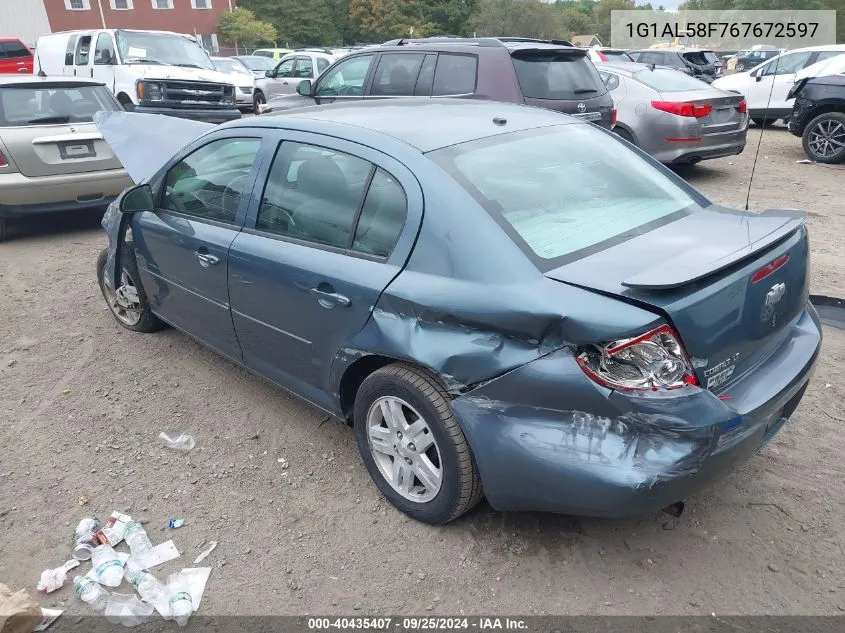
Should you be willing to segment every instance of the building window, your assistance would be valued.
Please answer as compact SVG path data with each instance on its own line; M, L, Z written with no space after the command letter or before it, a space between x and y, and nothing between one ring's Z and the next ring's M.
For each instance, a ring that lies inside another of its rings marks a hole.
M197 9L212 9L212 0L191 0L192 8Z
M152 0L152 5L153 9L173 9L173 0Z
M133 0L110 0L111 8L115 10L133 10Z
M66 9L71 10L90 10L90 0L65 0Z

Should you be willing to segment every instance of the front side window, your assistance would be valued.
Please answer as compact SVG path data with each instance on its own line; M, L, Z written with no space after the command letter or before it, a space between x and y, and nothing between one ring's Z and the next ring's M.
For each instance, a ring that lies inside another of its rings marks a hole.
M420 68L425 56L418 53L399 53L395 54L383 54L376 69L370 94L377 96L408 96L413 95Z
M582 99L604 94L606 90L593 63L585 56L555 51L531 51L524 53L514 53L513 61L519 83L525 97L537 99Z
M845 56L845 51L823 51L819 52L815 61L820 62L832 58L832 57ZM842 58L845 59L845 57Z
M368 161L334 150L293 142L286 142L281 144L270 171L258 214L256 229L274 234L327 246L346 249L349 245L353 227L372 168Z
M92 122L94 113L101 110L112 111L119 110L119 106L106 88L101 86L86 86L57 88L27 87L4 88L0 85L0 127L70 123L83 123Z
M783 55L774 59L763 68L761 74L764 76L794 74L803 68L809 59L811 52L796 52Z
M331 68L321 77L316 90L316 96L321 97L350 96L362 96L364 83L375 55L370 54L358 56L344 60Z
M163 209L217 222L234 223L242 199L249 194L250 174L261 143L260 139L244 138L233 138L214 141L198 149L171 168L167 175L161 205Z
M99 34L96 42L94 62L95 65L109 65L115 63L115 59L113 41L110 34L105 32Z
M432 96L441 96L470 94L474 93L476 85L478 60L477 56L445 53L440 53L437 59L433 82Z
M279 77L286 78L293 76L294 68L296 60L294 58L290 58L279 63L275 71L275 77Z
M563 125L482 139L436 151L428 155L448 171L491 215L541 269L548 270L606 245L627 239L669 222L692 210L697 201L682 187L631 150L618 143L612 136L590 126Z
M121 58L125 62L131 64L163 64L209 70L214 70L214 66L209 56L194 40L182 35L147 31L139 31L119 30L117 34L117 44Z

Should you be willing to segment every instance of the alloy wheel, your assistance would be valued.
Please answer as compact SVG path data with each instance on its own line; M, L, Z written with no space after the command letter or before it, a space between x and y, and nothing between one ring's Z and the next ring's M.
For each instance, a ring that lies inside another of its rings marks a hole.
M831 158L841 151L845 144L845 125L838 120L828 119L818 122L809 134L808 145L812 152L821 157L826 158Z
M443 478L443 466L439 448L432 432L424 418L407 402L394 396L383 396L372 403L367 416L367 437L372 456L380 473L393 489L407 500L424 503L434 498L440 490Z
M121 276L120 283L116 290L111 288L105 283L103 283L104 292L109 307L117 319L128 326L135 326L141 320L142 314L142 310L137 288L134 283L131 277L124 271Z

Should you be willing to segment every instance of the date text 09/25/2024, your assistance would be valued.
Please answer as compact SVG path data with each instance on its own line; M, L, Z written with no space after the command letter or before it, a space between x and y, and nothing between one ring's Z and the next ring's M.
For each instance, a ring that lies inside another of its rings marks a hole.
M467 617L462 616L454 617L432 616L408 617L308 617L307 622L307 629L311 631L330 630L398 631L437 631L460 630L494 631L499 630L523 630L527 628L527 623L522 618L494 617L485 617L481 616Z
M688 36L696 37L725 38L744 38L748 37L765 38L777 38L814 37L819 26L818 22L698 22L682 23L628 22L625 26L629 37L638 37L642 38L651 37L674 38Z

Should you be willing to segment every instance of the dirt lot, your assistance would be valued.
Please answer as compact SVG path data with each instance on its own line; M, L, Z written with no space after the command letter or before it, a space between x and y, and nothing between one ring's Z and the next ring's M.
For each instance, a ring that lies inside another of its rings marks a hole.
M200 612L204 614L384 613L609 614L835 614L845 610L845 467L841 445L845 397L845 332L826 328L823 357L804 400L790 424L767 449L714 488L687 501L687 512L677 521L665 515L622 521L494 512L485 504L446 528L427 527L407 519L381 500L360 462L351 431L172 330L145 336L131 334L115 325L95 286L94 261L107 240L93 217L25 225L0 251L0 583L33 588L41 570L61 564L68 557L71 528L85 514L107 515L117 508L144 520L155 543L172 537L185 555L164 571L188 567L207 540L221 543L207 561L214 567ZM765 132L751 196L751 208L799 207L810 211L814 293L845 296L845 175L841 169L801 164L800 142L781 128ZM683 175L719 203L743 206L758 132L753 131L743 156L704 163ZM186 455L157 444L156 434L166 428L191 429L198 438L197 448ZM66 617L89 612L67 587L42 599L43 605L66 608ZM167 530L168 518L185 518L183 529ZM84 508L76 504L80 494L91 500Z

